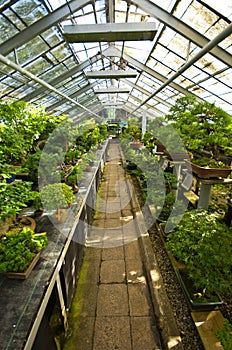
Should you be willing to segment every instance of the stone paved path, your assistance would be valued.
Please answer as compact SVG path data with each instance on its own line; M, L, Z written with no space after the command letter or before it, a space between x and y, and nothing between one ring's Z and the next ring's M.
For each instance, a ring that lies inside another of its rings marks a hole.
M96 212L85 250L85 254L80 276L71 309L70 320L71 335L65 345L64 350L156 350L161 349L156 330L155 322L142 262L137 237L137 229L133 220L133 214L136 209L132 207L130 193L124 170L122 163L120 146L116 143L110 143L108 154L109 158L104 170L103 179L99 188Z

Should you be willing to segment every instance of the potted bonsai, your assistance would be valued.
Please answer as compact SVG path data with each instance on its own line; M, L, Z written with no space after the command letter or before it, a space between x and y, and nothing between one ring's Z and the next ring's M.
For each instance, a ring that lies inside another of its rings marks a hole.
M40 190L40 194L41 200L45 209L49 211L52 210L56 210L57 212L57 220L60 221L61 219L61 208L67 208L73 202L75 198L72 189L67 184L63 183L55 183L53 184L49 184L45 186Z
M18 278L23 279L27 278L35 265L39 258L39 254L43 248L47 247L48 241L46 233L36 233L32 230L28 228L24 228L19 232L13 233L5 235L0 241L0 273L6 273L7 277L12 278Z
M39 195L39 193L35 191L32 191L32 183L25 181L17 181L11 184L7 184L6 180L3 178L0 182L0 234L7 232L10 226L13 225L15 226L17 223L19 218L17 216L23 208L29 206L29 204L34 202Z
M72 167L68 173L69 174L66 174L65 180L67 185L71 185L74 193L77 193L79 190L78 183L83 177L83 163L81 159L76 165Z
M131 139L130 146L133 150L137 150L141 148L142 144L141 139L142 141L142 130L140 124L141 124L138 119L139 118L130 118L130 121L129 119L128 124L124 131L129 137Z
M166 247L180 263L184 263L186 267L177 271L188 300L192 309L203 308L212 308L223 303L218 293L227 292L231 292L232 281L231 272L231 258L232 254L231 237L231 231L224 223L217 220L216 218L205 211L189 210L184 215L181 221L167 237Z
M193 155L193 159L191 160L192 170L198 175L205 178L214 177L227 177L232 170L232 168L228 168L224 163L224 167L217 170L217 174L213 171L219 167L209 168L209 164L212 159L215 161L219 161L230 155L232 151L232 117L220 108L208 102L200 102L193 96L187 95L178 99L177 98L175 105L171 108L169 113L166 117L167 121L177 130L187 149ZM206 163L200 167L198 166L194 166L194 159L204 157ZM207 172L199 173L200 168L207 166ZM225 173L224 169L228 170Z

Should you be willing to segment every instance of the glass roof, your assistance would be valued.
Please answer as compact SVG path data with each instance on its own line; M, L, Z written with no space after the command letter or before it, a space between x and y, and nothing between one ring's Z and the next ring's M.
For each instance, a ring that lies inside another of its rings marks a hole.
M151 117L166 114L177 98L190 93L200 99L215 103L232 115L232 3L228 0L137 0L128 1L110 0L96 0L91 2L82 0L0 0L0 85L1 99L17 100L22 99L38 106L44 106L49 113L66 114L78 121L90 115L102 116L105 108L112 110L120 108L127 117L143 115L144 111ZM156 32L153 40L103 42L101 41L71 43L65 40L65 26L70 25L76 26L109 23L155 23ZM116 78L87 78L88 71L107 71L109 70L136 70L137 74L135 78L128 77ZM130 90L126 93L120 92L110 93L112 88ZM100 89L105 89L106 93L100 93Z

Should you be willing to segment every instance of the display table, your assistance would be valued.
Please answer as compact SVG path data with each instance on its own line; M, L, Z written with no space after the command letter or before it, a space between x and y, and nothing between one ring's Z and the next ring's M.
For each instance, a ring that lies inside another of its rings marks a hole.
M224 178L218 179L220 178L210 179L202 179L198 177L197 176L197 181L199 184L199 198L197 208L199 208L207 210L210 202L211 189L212 185L217 184L227 185L232 184L232 179L228 178Z
M53 224L46 213L37 220L36 232L47 232L47 236L49 241L48 245L41 253L40 259L26 280L9 279L4 275L0 273L0 307L1 311L0 328L1 329L0 336L1 350L37 350L46 349L53 350L57 349L51 330L49 323L49 317L54 304L58 301L62 317L63 327L67 327L67 318L66 311L70 304L73 292L81 265L83 254L84 243L88 232L88 226L91 222L96 197L97 189L101 179L102 173L102 168L106 160L106 155L108 142L106 142L102 149L97 151L97 156L98 160L89 172L84 175L83 187L81 184L79 193L75 194L76 199L69 212L67 219L64 223Z

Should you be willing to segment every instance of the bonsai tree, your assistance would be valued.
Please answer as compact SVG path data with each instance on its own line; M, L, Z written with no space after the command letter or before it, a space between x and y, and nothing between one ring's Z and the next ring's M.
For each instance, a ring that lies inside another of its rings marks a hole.
M169 113L166 117L167 120L172 123L173 127L177 130L180 136L183 140L187 149L194 154L197 152L204 153L208 156L217 160L219 160L221 154L229 155L232 150L232 117L220 108L208 102L199 102L193 95L187 95L178 99L177 98L175 105L171 108Z
M22 181L11 184L7 184L5 180L0 180L0 221L5 221L9 218L14 218L15 214L19 213L22 208L27 206L30 202L35 200L39 195L39 193L35 191L32 191L32 182Z
M136 142L141 141L142 137L142 133L141 124L137 118L130 118L128 121L127 127L125 129L125 133L126 133L131 137L132 141Z
M167 237L167 247L179 261L186 264L187 273L196 289L201 290L202 295L207 295L216 291L221 292L232 292L231 261L232 252L231 237L231 231L224 223L217 220L216 218L205 211L189 210L184 215L181 221Z
M67 174L66 179L67 184L69 184L71 185L74 192L78 192L79 188L78 187L78 181L80 181L83 177L83 165L84 165L82 161L81 160L78 164L73 167L72 167L71 171Z
M75 198L72 190L69 186L64 183L56 183L54 184L50 184L43 187L40 192L41 200L45 209L48 210L57 210L57 216L59 222L60 220L61 215L60 211L60 208L69 206L73 202Z

